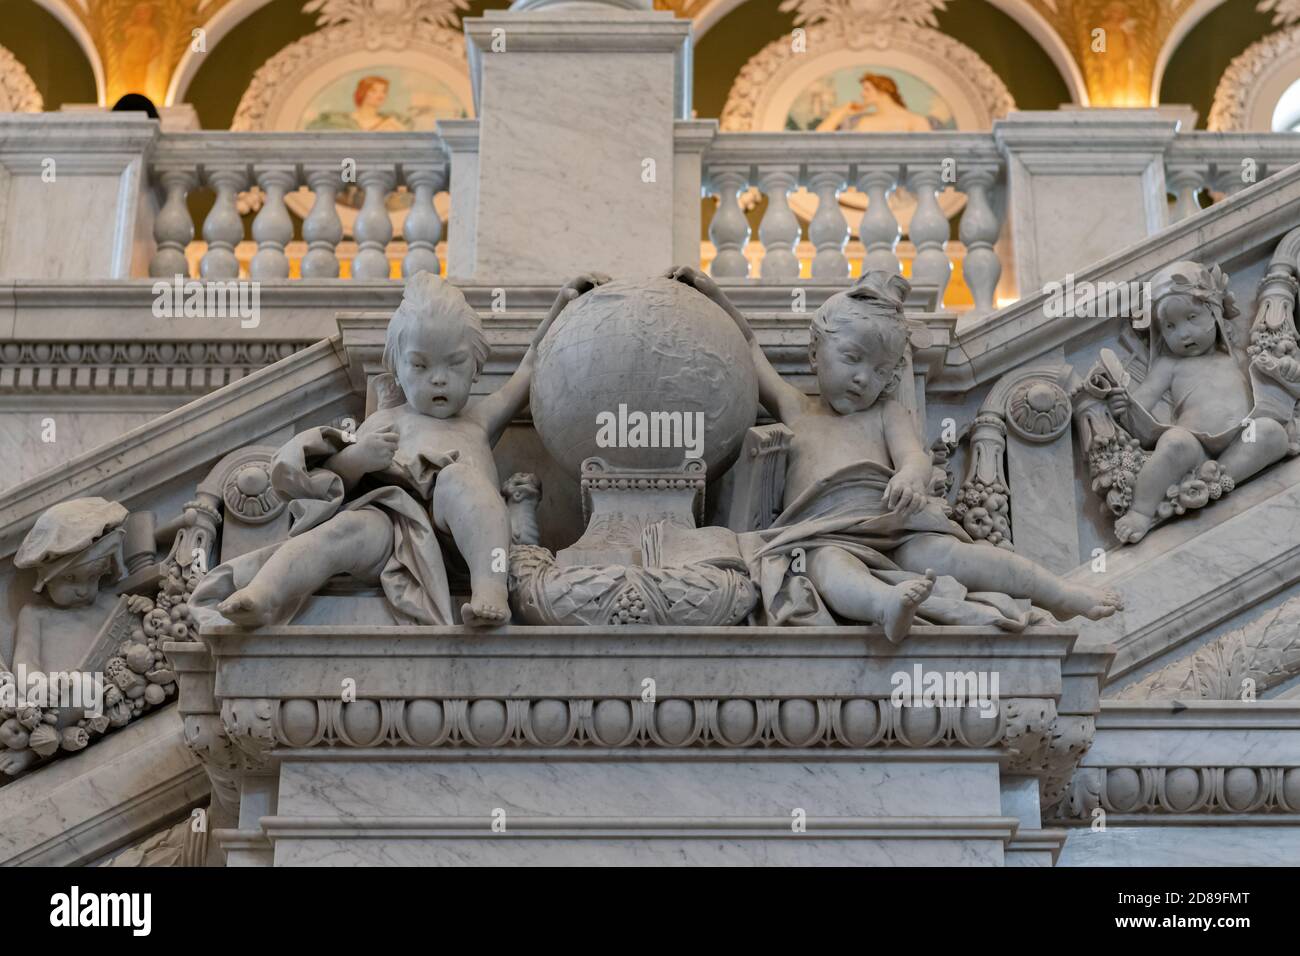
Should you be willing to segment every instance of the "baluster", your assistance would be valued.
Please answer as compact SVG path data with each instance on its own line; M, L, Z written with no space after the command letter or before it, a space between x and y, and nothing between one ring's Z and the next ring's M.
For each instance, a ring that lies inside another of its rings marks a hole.
M390 277L390 268L385 249L392 236L392 225L387 212L385 201L395 182L395 172L393 166L366 168L359 173L359 183L364 191L363 203L355 222L354 231L359 244L359 250L352 264L352 276L359 279L386 279Z
M860 167L857 188L867 196L868 204L859 227L859 237L866 250L862 267L863 272L877 270L898 273L902 270L895 251L900 235L899 224L887 200L897 186L898 166L892 165L881 167Z
M303 223L303 237L309 247L301 263L301 273L304 278L338 278L340 270L335 249L343 235L342 223L335 204L340 182L340 171L337 165L322 167L311 167L306 172L307 182L314 195L313 205Z
M404 236L408 243L408 251L402 262L402 275L408 278L420 271L426 271L438 276L440 272L440 263L436 253L436 245L442 234L442 223L433 202L435 194L445 182L445 167L438 165L404 167L404 173L407 187L414 189L414 202L406 218L403 229Z
M748 277L749 264L744 254L744 247L750 235L750 226L739 204L739 193L748 186L748 167L713 167L711 174L712 191L718 196L718 207L709 226L709 235L717 250L710 269L713 277Z
M161 169L159 177L166 199L154 222L154 237L158 245L150 263L150 276L169 278L176 275L189 276L189 268L185 250L194 237L194 226L187 204L188 193L197 185L198 177L193 169L183 168Z
M217 191L214 204L203 224L202 235L209 245L200 262L200 274L203 279L239 278L239 263L233 249L244 237L243 224L236 205L237 193L247 186L247 171L244 166L234 167L221 167L207 171L207 182Z
M949 224L938 203L936 194L941 184L940 169L936 166L927 164L909 169L908 187L917 199L917 206L910 223L909 235L917 250L912 266L912 283L938 286L938 302L943 302L943 295L950 278L951 265L944 247L950 233Z
M994 247L1001 226L992 205L991 191L999 170L994 166L965 165L959 176L961 187L967 197L967 203L960 222L959 236L966 248L963 270L966 282L972 292L977 311L990 311L994 308L995 292L1003 266Z
M1167 173L1167 188L1175 197L1175 202L1170 212L1170 222L1179 222L1201 211L1197 197L1200 190L1204 185L1208 177L1209 170L1207 165L1199 166L1182 166L1169 169Z
M1241 165L1228 163L1220 166L1216 164L1216 170L1214 178L1214 185L1217 190L1229 197L1254 184L1243 179L1244 169ZM1258 180L1261 171L1256 167L1255 173Z
M846 185L846 174L842 167L828 168L809 168L808 187L818 198L818 205L809 227L809 237L817 251L812 264L812 278L843 278L849 275L849 263L843 252L849 233L847 221L839 207L838 194Z
M297 184L294 166L268 166L256 169L257 182L265 194L263 206L254 219L252 226L252 236L259 246L250 264L249 275L254 280L289 278L290 264L284 249L293 238L293 226L285 201L285 194Z
M797 166L762 169L759 174L759 189L768 197L768 204L759 229L759 235L765 250L761 268L763 278L798 278L800 270L799 261L793 250L800 237L801 229L797 218L789 206L788 194L797 186Z

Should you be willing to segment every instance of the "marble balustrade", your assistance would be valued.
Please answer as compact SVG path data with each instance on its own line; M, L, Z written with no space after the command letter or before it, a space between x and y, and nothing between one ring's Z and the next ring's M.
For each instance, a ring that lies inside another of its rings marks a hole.
M1226 198L1300 161L1300 133L1215 133L1198 131L1177 135L1166 153L1165 169L1167 190L1173 201L1170 210L1170 222L1177 222L1200 211L1204 206Z
M976 311L990 311L1004 299L1014 299L1013 288L998 292L1009 257L1004 247L1014 240L1016 192L1007 188L1007 148L991 133L940 132L899 134L724 133L717 136L704 155L704 192L719 202L708 231L713 253L711 272L718 277L793 280L802 275L825 279L845 277L865 269L905 270L915 280L947 289L958 261ZM1163 151L1170 224L1300 161L1300 134L1187 132L1174 135L1167 146L1152 142L1155 152ZM790 197L803 189L817 200L805 230ZM855 231L843 210L861 205L860 199L844 202L847 192L865 198L865 211ZM747 213L759 196L767 198L755 236ZM949 219L956 220L956 242ZM912 199L897 201L905 191Z
M791 194L801 187L817 198L816 207L806 231L813 250L809 275L817 279L847 278L852 270L847 248L853 233L838 200L851 188L867 198L858 233L861 269L900 271L900 241L905 231L895 209L906 208L912 281L939 287L941 299L952 275L949 216L961 208L958 236L965 249L963 271L977 310L991 311L1003 266L995 246L1003 226L1001 182L1004 164L990 134L941 132L916 134L729 133L719 135L705 155L704 186L720 202L708 231L716 250L711 272L717 277L745 277L756 273L763 279L798 279L802 268L796 252L803 228L791 205ZM751 231L742 204L751 188L766 196L767 204L757 233L763 252L755 270L746 254ZM891 206L891 196L904 190L913 200Z
M276 133L191 132L160 135L148 167L162 204L152 227L157 247L148 267L151 277L190 275L196 234L206 245L198 264L199 276L206 279L238 278L243 271L252 280L291 278L290 243L301 251L297 278L339 278L345 245L344 215L350 212L348 192L355 185L363 197L348 230L356 248L350 257L350 277L360 279L392 278L390 259L400 258L402 275L441 270L437 249L445 228L435 204L435 195L445 190L450 176L445 152L438 134ZM199 188L210 190L216 198L202 222L194 222L188 199ZM401 226L403 243L394 243L394 220L389 207L406 205L406 199L392 201L400 186L411 198ZM254 186L259 190L250 235L246 235L240 204ZM304 188L310 195L310 205L296 231L290 196ZM237 250L250 239L256 251L242 269Z

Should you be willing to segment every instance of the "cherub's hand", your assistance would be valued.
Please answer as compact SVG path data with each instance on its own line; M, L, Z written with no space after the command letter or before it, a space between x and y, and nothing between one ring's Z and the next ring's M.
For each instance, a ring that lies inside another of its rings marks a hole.
M398 433L391 425L358 435L355 443L350 446L351 454L365 472L381 471L391 464L398 447Z
M917 514L928 502L928 488L925 481L920 477L907 471L900 471L891 478L885 490L886 505L892 510L898 510L906 515Z
M149 597L142 595L130 595L128 598L127 607L129 611L143 615L147 614L154 609L154 603Z
M1122 419L1127 413L1131 403L1130 397L1126 391L1119 389L1110 392L1106 398L1107 405L1111 413L1114 417Z
M599 286L611 281L610 277L602 273L593 272L583 274L575 277L565 284L560 291L560 296L564 303L571 301Z
M690 266L676 266L665 272L665 276L693 287L712 300L717 301L723 296L721 289L711 277Z
M568 304L587 292L610 281L610 277L602 273L593 272L580 275L567 282L559 291L550 311L537 328L531 342L532 347L537 347L548 333L559 315Z

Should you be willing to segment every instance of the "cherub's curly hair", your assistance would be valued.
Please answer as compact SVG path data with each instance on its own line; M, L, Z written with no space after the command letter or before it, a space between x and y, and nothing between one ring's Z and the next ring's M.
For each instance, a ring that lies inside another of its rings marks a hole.
M904 302L911 289L910 283L899 275L879 270L866 272L850 289L830 296L816 312L810 325L809 357L815 363L815 355L824 337L835 334L842 326L850 322L864 322L870 324L887 344L896 339L899 356L893 379L882 393L891 396L901 380L907 357L906 347L908 332L903 309Z
M388 325L382 359L383 366L389 373L396 374L397 357L407 333L419 323L441 324L459 321L468 331L476 365L476 374L482 370L490 351L484 331L478 316L457 287L426 271L420 271L407 280L402 299Z

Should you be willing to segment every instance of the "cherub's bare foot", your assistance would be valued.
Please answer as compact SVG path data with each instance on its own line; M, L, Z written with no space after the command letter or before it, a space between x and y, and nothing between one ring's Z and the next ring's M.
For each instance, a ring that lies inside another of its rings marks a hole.
M463 604L461 608L461 619L463 624L474 627L489 627L506 623L510 618L510 609L504 604L474 601L472 597L471 602Z
M0 774L14 776L26 770L36 762L37 756L35 752L30 750L2 750L0 754Z
M1131 509L1116 521L1114 528L1116 536L1121 543L1135 543L1143 538L1156 521L1153 516L1144 515L1130 508Z
M887 637L893 643L899 643L908 634L918 608L930 595L935 583L935 573L928 568L923 578L905 581L890 588L888 603L881 622Z
M1080 615L1092 620L1096 620L1110 616L1123 608L1123 601L1117 593L1109 589L1093 588L1077 585L1067 586L1064 599L1060 606L1052 609L1054 615L1063 620Z
M461 619L463 624L474 627L490 627L509 622L511 615L508 600L508 593L503 574L493 574L476 581L471 575L471 592L470 601L461 606Z
M254 629L271 624L274 619L276 609L269 599L252 586L237 591L220 604L217 609L219 613L234 623L247 629Z

